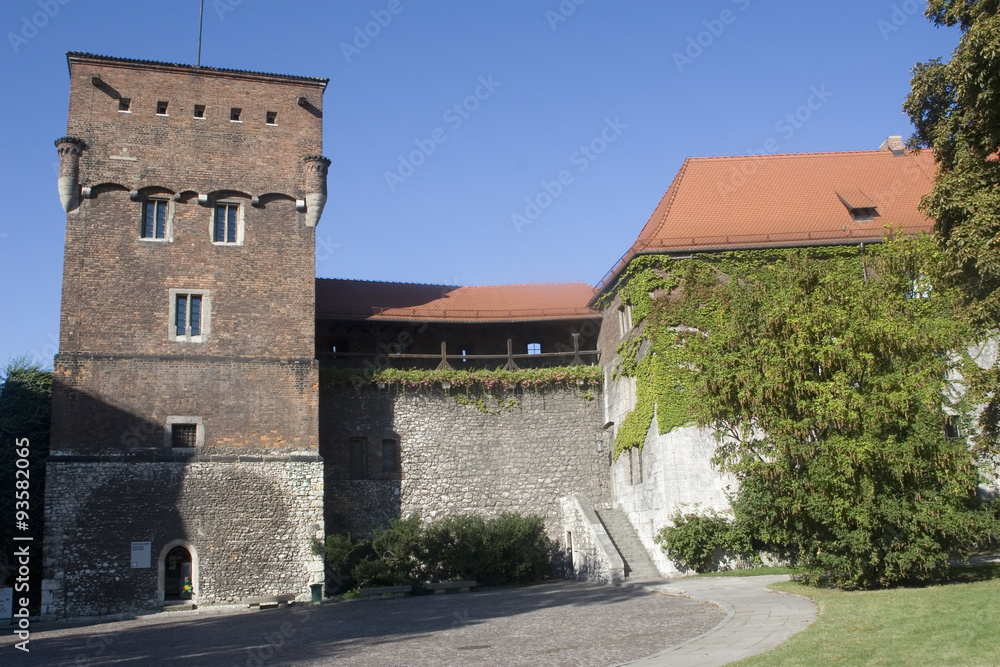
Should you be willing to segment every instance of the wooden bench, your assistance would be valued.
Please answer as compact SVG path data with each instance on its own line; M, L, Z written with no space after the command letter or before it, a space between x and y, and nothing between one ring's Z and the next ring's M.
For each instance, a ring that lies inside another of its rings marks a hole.
M250 607L256 606L259 609L284 607L295 598L295 594L284 594L277 595L249 598L243 601Z
M457 590L461 593L469 593L470 589L478 585L476 581L471 580L465 581L456 581L440 582L427 584L426 588L434 591L435 595L448 593L446 592L450 590Z
M399 586L392 586L376 587L360 588L359 593L361 597L366 599L383 597L384 596L395 598L404 596L412 593L412 586L408 585L403 585Z

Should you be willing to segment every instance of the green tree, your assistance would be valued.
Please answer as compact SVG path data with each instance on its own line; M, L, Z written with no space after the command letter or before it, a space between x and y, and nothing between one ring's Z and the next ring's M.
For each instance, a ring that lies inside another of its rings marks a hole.
M14 565L9 559L13 549L15 535L34 537L34 551L32 578L33 607L37 608L41 565L41 546L43 533L45 460L48 455L51 406L52 372L44 370L25 356L10 361L0 376L0 549L4 555L4 561L0 565L0 577L6 578ZM18 530L14 519L27 507L27 531ZM29 454L27 467L18 466L18 450L23 450L25 438ZM17 489L17 482L28 482L28 489ZM20 498L14 496L19 490L22 494Z
M969 318L976 324L995 331L1000 324L1000 252L995 244L1000 232L1000 32L999 0L930 0L925 15L938 26L959 28L961 35L959 44L947 63L937 59L918 64L912 69L911 91L903 107L916 128L908 143L913 148L932 148L939 168L934 187L922 202L922 209L934 220L941 245L955 260L954 269L934 278L938 284L948 283L961 289ZM1000 371L995 367L971 379L973 394L988 404L981 417L982 445L996 445L1000 432L1000 407L996 399L1000 394Z
M950 555L962 556L997 528L993 515L977 501L981 470L964 440L946 437L946 423L965 410L952 377L971 361L954 351L964 349L971 327L955 316L956 300L953 288L931 288L926 279L948 261L929 236L853 248L760 251L671 261L639 270L664 276L665 289L650 304L645 330L649 345L623 344L624 370L651 377L652 398L657 414L687 412L689 422L714 429L721 437L716 462L739 479L740 487L732 502L737 520L772 551L794 553L813 579L827 574L843 587L872 587L942 576ZM641 290L626 290L627 299L649 299ZM644 434L649 419L632 430Z

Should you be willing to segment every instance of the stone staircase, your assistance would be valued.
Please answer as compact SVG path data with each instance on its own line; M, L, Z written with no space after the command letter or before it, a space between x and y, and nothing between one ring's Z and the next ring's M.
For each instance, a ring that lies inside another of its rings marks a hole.
M663 578L657 569L651 558L639 539L633 527L623 512L613 509L600 509L595 511L625 564L625 574L626 582L653 580L659 580Z

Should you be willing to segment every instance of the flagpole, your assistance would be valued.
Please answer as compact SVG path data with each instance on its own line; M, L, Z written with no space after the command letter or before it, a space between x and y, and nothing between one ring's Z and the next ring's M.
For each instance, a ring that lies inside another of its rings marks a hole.
M204 0L201 0L200 5L199 28L198 42L197 59L197 66L201 67L200 66L202 35L203 14L204 4Z

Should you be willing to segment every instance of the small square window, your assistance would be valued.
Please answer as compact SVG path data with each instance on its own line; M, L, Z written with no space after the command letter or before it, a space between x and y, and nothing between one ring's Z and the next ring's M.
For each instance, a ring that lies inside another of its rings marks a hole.
M206 106L202 104L196 104L194 107L194 117L204 119L205 117L205 112Z
M241 118L242 108L231 108L230 120L234 122L241 122L240 118Z
M204 341L209 333L210 315L210 304L208 291L204 290L192 291L188 290L170 289L169 336L170 340L181 342L192 342L199 343Z
M202 416L168 416L165 424L163 446L167 448L177 448L188 449L199 448L204 445L204 425Z
M537 355L541 354L541 343L529 343L527 346L527 354L532 355Z
M276 121L277 113L276 111L267 111L266 114L266 124L271 125L276 125Z
M242 212L240 203L226 202L216 204L212 232L212 242L219 244L230 244L237 245L242 244Z
M156 111L157 115L168 115L167 113L168 101L158 101L157 104Z
M197 424L189 423L175 423L171 425L171 446L176 447L193 448L197 446L197 432L198 428Z
M125 98L123 97L118 99L118 110L121 112L130 112L130 106L131 102L130 98Z
M158 199L151 199L144 202L140 238L150 240L165 240L167 236L167 228L169 216L169 201Z

